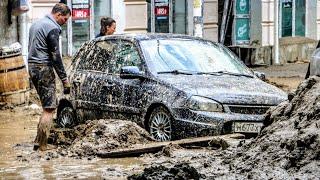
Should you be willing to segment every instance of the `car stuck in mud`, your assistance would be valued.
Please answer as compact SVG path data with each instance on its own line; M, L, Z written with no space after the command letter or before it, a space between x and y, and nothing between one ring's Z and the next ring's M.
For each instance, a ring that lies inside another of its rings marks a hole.
M72 85L70 96L60 98L57 114L57 124L61 127L70 127L90 119L123 119L133 121L148 130L152 137L159 141L165 141L185 137L223 134L238 132L248 134L258 134L263 124L263 115L270 107L275 106L287 99L287 95L281 90L259 79L256 74L248 68L229 50L221 44L190 36L167 34L126 34L101 37L85 43L75 55L71 66L69 79Z

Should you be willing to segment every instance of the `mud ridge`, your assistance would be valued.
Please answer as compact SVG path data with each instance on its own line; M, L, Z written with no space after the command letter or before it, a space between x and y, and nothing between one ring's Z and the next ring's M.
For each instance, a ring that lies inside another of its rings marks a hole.
M126 148L136 144L145 144L153 140L148 133L134 122L118 120L109 120L101 119L99 120L95 120L89 121L85 124L78 125L78 126L72 129L54 129L51 135L51 143L60 147L64 147L69 153L80 157L93 156L101 150L106 151L113 150L119 148Z
M204 175L200 175L197 170L193 167L186 163L179 163L181 164L174 165L174 167L169 168L161 165L157 166L153 166L146 168L145 168L143 172L139 174L135 174L128 177L129 180L136 180L155 179L190 179L199 180L199 179L204 177Z
M242 174L246 177L255 179L266 178L286 178L290 177L301 178L314 178L319 177L320 173L320 100L320 77L312 77L307 80L302 82L294 93L291 101L287 101L282 103L275 108L269 110L266 114L264 123L265 127L256 139L242 148L242 153L238 153L231 165L232 172L236 174Z

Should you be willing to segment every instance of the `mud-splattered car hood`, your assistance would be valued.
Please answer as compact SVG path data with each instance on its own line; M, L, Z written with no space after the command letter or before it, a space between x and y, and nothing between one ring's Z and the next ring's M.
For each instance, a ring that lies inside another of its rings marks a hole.
M285 92L256 78L243 77L239 77L226 75L217 76L211 75L159 75L158 78L172 85L177 88L193 95L197 95L201 96L208 97L215 100L225 104L240 104L263 105L275 105L285 100L287 96Z

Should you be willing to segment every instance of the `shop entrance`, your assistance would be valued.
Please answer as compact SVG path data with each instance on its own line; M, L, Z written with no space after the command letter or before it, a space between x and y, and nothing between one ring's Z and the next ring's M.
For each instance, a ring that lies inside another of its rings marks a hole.
M187 11L188 7L187 0L149 0L148 3L148 32L163 33L169 33L188 34L187 29L188 25L187 20L188 15Z
M62 27L62 51L63 55L67 55L71 56L78 50L83 43L89 40L94 38L100 31L100 21L101 17L111 16L111 0L66 0L59 2L67 3L69 7L72 7L72 18L68 21L68 25Z

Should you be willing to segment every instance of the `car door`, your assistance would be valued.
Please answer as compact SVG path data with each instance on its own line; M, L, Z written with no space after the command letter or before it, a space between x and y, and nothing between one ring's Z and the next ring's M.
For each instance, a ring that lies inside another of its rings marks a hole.
M72 77L72 81L74 89L74 99L77 111L81 113L81 117L85 120L90 119L95 119L109 117L108 115L104 113L110 103L109 103L105 93L108 89L114 85L109 83L108 69L113 58L114 54L115 40L105 40L103 41L95 42L91 45L86 48L86 52L84 52L80 59L75 71Z
M120 69L125 66L137 66L143 73L143 64L137 48L133 42L125 40L118 40L115 49L114 63L112 71L112 75L113 81L117 86L112 93L113 98L112 105L117 108L117 111L121 117L128 119L136 119L141 112L140 107L141 109L141 100L140 100L144 90L145 89L141 88L143 81L136 79L124 79L120 78ZM118 94L121 93L121 95Z

